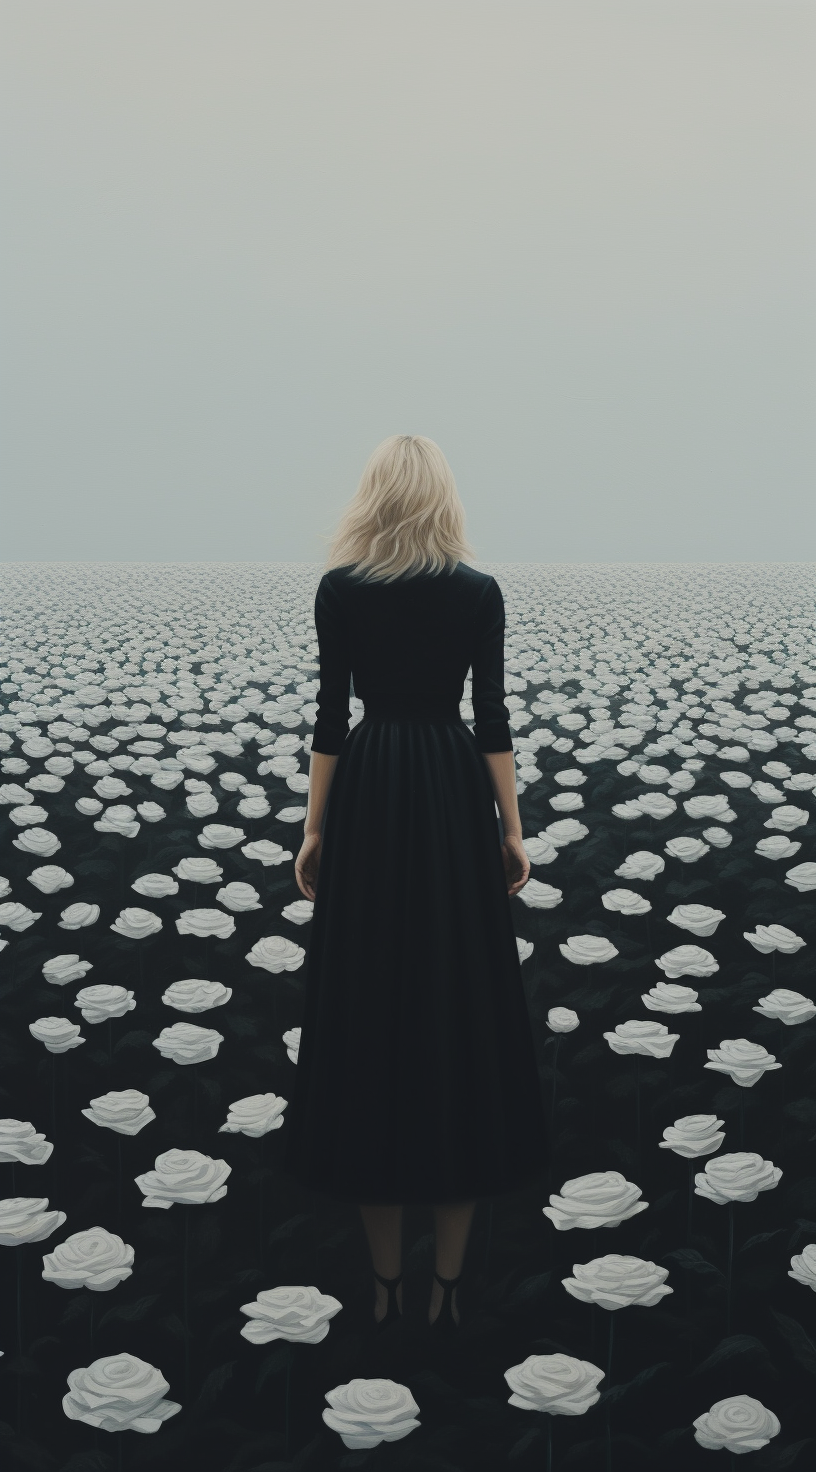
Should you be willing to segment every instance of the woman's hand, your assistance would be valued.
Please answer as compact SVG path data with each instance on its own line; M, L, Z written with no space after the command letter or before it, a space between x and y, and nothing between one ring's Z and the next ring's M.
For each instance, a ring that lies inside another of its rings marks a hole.
M313 902L315 898L322 843L322 835L318 833L313 833L305 837L295 864L295 873L298 886L306 898Z
M514 835L507 835L501 846L502 855L508 887L508 895L513 896L525 885L529 878L530 870L530 861L522 842L521 838Z

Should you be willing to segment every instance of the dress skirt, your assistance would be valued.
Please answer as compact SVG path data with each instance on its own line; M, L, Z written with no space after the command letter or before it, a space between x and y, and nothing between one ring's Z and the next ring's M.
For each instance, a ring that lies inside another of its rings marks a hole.
M342 744L327 801L321 855L306 963L303 1017L296 1076L285 1117L285 1171L300 1182L331 1197L359 1202L444 1203L488 1197L545 1181L548 1162L547 1126L500 847L499 825L489 771L471 731L458 715L366 714Z

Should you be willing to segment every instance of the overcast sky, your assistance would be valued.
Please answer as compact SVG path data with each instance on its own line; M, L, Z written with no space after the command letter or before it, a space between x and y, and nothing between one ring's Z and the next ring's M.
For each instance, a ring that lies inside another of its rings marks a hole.
M325 542L376 444L390 433L423 433L440 443L455 473L478 561L815 560L816 4L807 0L6 0L0 4L4 239L2 263L4 559L323 560Z

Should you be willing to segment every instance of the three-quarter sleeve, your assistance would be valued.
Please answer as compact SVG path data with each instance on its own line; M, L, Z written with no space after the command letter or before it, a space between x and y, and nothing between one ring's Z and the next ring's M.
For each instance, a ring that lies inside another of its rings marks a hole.
M315 598L314 617L319 650L319 687L317 697L317 710L311 750L337 756L349 731L351 669L345 627L337 591L324 574L319 584Z
M492 576L479 601L477 612L475 645L472 660L472 701L474 713L474 735L478 749L483 752L512 751L513 746L508 713L505 703L504 674L504 651L505 611L501 588Z

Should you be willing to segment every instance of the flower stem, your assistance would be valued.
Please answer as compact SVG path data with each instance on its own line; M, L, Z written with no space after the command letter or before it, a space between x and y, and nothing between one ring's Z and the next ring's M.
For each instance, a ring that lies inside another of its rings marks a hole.
M492 1231L493 1215L493 1201L491 1197L488 1204L488 1218L486 1242L484 1266L484 1271L487 1276L488 1271L490 1252Z
M190 1214L192 1207L188 1205L183 1207L185 1223L184 1234L183 1267L183 1310L185 1337L185 1400L189 1403L190 1379L189 1335L188 1292L188 1255Z
M690 1245L692 1232L692 1221L694 1189L695 1163L693 1158L689 1158L687 1162L688 1168L688 1191L687 1214L687 1245Z
M546 1417L546 1472L552 1472L552 1414L547 1412Z
M727 1280L727 1309L726 1334L729 1335L731 1331L731 1309L732 1287L733 1253L733 1239L734 1235L733 1224L733 1216L734 1204L732 1200L728 1202L728 1216L729 1220L728 1237Z
M609 1389L611 1384L611 1373L613 1349L614 1320L615 1316L614 1311L610 1311L609 1320L606 1379L607 1383L606 1388ZM612 1448L610 1404L607 1400L606 1407L606 1472L612 1472Z
M293 1355L293 1347L290 1342L287 1353L286 1381L285 1420L285 1447L284 1456L287 1461L289 1456L290 1422L290 1378Z
M22 1246L18 1244L16 1248L17 1265L17 1336L18 1354L20 1361L17 1378L17 1402L16 1413L18 1438L22 1430L21 1410L23 1339L22 1330Z
M640 1075L641 1071L640 1064L640 1053L635 1053L636 1077L636 1146L638 1171L640 1174L642 1152L641 1147L641 1111L640 1088Z
M740 1138L740 1151L744 1151L744 1124L745 1102L745 1089L740 1086L739 1101L739 1116Z

